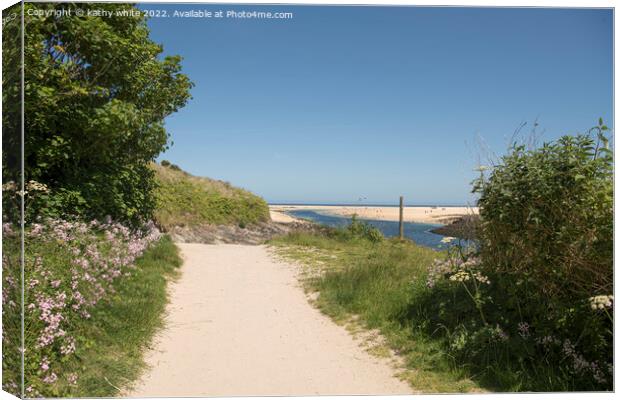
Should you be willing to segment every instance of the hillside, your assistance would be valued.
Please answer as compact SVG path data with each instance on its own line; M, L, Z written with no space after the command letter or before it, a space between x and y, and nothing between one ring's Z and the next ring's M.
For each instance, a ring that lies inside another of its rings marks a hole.
M164 166L153 163L152 167L156 174L156 179L158 186L156 193L157 207L155 213L155 218L159 226L168 231L183 228L203 227L209 225L232 225L241 228L270 221L268 205L262 198L242 189L234 187L227 182L201 177L193 176L175 166L164 162Z

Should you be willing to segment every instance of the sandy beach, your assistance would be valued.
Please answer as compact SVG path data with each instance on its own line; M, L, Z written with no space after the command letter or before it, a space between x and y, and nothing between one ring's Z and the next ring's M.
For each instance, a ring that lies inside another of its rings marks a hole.
M310 205L269 205L272 219L276 222L291 222L296 220L285 212L297 210L309 210L322 213L340 216L350 217L355 214L360 218L390 221L399 221L399 207L371 206L332 206ZM430 223L447 224L455 219L465 215L478 213L478 207L456 207L446 206L428 207L408 206L404 208L404 220L407 222Z
M287 223L298 222L302 221L302 220L295 218L289 215L282 211L277 210L271 207L270 205L270 215L271 219L273 222L282 223Z
M307 296L297 281L298 267L275 259L266 246L181 244L180 248L184 261L181 278L170 285L171 300L167 308L166 323L146 357L148 369L133 390L123 395L131 397L235 396L368 395L411 394L412 389L394 376L397 372L385 358L378 358L366 352L344 327L337 325L309 304Z

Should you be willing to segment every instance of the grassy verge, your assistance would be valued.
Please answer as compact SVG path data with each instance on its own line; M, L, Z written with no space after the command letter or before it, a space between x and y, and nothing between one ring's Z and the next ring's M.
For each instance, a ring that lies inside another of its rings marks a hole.
M338 322L345 321L353 316L367 329L378 329L386 339L387 345L404 359L406 372L401 375L414 389L424 392L467 392L480 390L464 370L456 366L444 350L441 341L416 328L407 318L417 291L425 290L427 267L441 254L408 242L389 240L373 241L336 231L331 234L316 234L296 233L271 241L278 253L287 258L300 262L304 267L304 282L306 290L320 292L316 302L320 310Z
M169 229L175 226L197 226L207 224L228 225L232 224L242 226L261 222L270 221L268 204L261 198L248 191L234 187L228 183L207 178L193 176L179 169L153 164L158 185L156 192L157 203L155 218L160 226L165 229Z
M144 351L156 331L163 325L163 314L167 301L166 285L169 280L175 278L181 262L178 250L169 237L165 236L136 261L136 270L129 279L125 280L116 293L104 307L100 307L92 313L92 319L82 327L81 334L88 339L89 345L77 351L75 368L81 370L80 383L72 395L76 397L102 397L119 395L119 389L126 387L138 377L144 366Z
M116 395L138 377L142 367L144 350L162 322L163 311L167 301L166 282L174 278L181 261L177 248L168 236L163 236L152 225L148 225L141 231L132 231L119 224L94 222L88 223L53 220L40 224L34 224L26 229L25 290L25 392L27 397L102 397ZM3 241L3 389L17 395L20 393L19 326L20 305L19 236L14 228L5 223Z

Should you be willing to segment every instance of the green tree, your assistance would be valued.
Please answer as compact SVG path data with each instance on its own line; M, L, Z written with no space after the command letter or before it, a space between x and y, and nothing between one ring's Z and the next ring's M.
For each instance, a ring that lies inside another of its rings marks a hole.
M150 39L145 17L141 14L121 17L117 12L137 10L134 5L126 4L26 4L25 53L25 147L26 181L32 180L46 184L50 190L48 194L40 194L44 201L29 202L28 218L43 215L57 216L76 215L88 218L98 218L108 215L118 220L137 223L151 217L155 203L152 193L154 186L153 173L147 164L167 148L168 136L163 124L164 118L184 106L190 97L191 82L181 71L181 56L162 56L163 48ZM78 8L85 11L96 9L114 12L111 17L65 15L51 12ZM10 142L5 149L13 154L20 143ZM30 9L49 11L43 15L27 15Z
M3 10L2 16L3 20L2 67L2 103L3 109L2 113L3 149L2 156L4 183L11 181L20 182L20 159L21 113L21 12L19 4ZM7 205L15 207L15 203ZM14 210L6 210L12 214Z

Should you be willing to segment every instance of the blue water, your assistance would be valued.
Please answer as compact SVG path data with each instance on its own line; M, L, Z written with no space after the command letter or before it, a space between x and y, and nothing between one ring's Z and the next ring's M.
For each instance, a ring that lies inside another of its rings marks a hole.
M442 226L438 224L404 222L404 235L416 243L420 245L438 250L445 249L451 245L441 242L444 236L430 232L431 229ZM308 210L293 210L286 213L290 215L299 218L308 220L331 227L340 227L350 225L351 218L330 215ZM387 237L399 236L399 223L392 221L371 220L359 219L377 228Z

